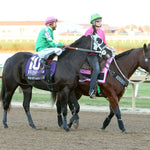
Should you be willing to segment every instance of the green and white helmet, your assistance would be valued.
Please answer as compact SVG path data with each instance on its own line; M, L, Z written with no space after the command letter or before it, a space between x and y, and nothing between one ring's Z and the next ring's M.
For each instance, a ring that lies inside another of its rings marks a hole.
M94 21L98 19L102 19L102 18L99 14L94 14L91 16L90 23L93 24L96 22Z

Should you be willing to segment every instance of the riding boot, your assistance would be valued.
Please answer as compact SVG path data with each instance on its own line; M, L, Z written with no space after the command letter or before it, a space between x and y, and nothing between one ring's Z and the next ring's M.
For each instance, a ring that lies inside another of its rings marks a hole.
M54 81L52 80L54 80L52 76L50 74L50 65L45 65L46 71L45 80L47 81L49 85L48 86L50 91L54 91L53 84Z
M46 60L43 58L41 58L40 62L42 67L46 65Z
M45 79L49 84L51 81L50 70L50 66L49 65L45 65L46 71Z

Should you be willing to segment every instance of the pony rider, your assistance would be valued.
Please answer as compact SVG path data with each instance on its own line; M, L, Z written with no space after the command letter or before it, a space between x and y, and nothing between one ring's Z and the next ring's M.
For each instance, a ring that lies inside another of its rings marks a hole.
M89 93L90 98L94 98L95 100L96 96L95 87L96 87L97 79L98 75L100 72L99 60L100 58L99 54L94 53L90 53L87 58L88 61L93 70L91 77L91 79ZM103 30L101 29L102 23L102 17L98 14L93 14L91 17L90 22L92 25L92 27L91 27L86 31L85 36L88 36L89 34L93 34L98 36L102 39L105 44L107 44L105 39L105 35ZM110 49L111 50L112 50L111 46Z

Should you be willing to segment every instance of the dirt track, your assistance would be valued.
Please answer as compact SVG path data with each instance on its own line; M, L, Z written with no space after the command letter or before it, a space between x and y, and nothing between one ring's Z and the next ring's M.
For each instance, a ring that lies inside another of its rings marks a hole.
M127 114L122 113L122 117L124 121L126 128L128 132L127 134L122 134L119 129L117 122L115 117L111 123L105 131L99 130L105 117L106 117L108 113L102 112L88 112L80 111L80 125L78 129L71 128L70 132L66 132L58 127L57 124L56 114L56 110L31 108L31 112L33 117L33 119L37 128L36 130L31 129L28 125L26 117L23 108L12 108L8 116L8 121L9 129L4 129L1 123L0 130L0 150L109 150L113 149L124 150L150 150L150 119L149 114L145 115L137 114L139 115L133 114ZM0 110L0 120L2 120L2 107Z

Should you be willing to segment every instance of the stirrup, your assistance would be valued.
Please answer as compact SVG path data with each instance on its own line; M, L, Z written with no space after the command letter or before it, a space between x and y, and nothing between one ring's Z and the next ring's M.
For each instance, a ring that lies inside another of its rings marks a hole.
M90 98L95 99L96 99L95 91L94 90L90 93L89 94Z
M90 93L89 91L89 96L93 95L95 91L94 90Z

